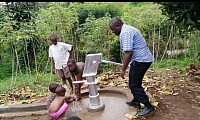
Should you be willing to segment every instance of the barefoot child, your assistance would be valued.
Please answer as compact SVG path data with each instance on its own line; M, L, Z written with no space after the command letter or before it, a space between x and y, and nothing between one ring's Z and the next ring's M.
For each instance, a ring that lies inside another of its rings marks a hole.
M55 91L57 95L56 96L50 105L48 109L48 114L52 119L56 119L58 118L65 113L69 106L68 103L70 103L75 100L74 99L72 96L65 96L66 89L64 87L58 86L60 87L57 87Z

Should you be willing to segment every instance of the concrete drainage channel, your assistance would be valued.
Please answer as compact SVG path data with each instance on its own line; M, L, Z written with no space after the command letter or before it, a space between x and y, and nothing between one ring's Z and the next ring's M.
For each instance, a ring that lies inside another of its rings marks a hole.
M132 96L129 90L124 88L118 87L104 87L106 88L101 88L103 89L98 88L98 91L100 95L100 100L105 104L105 108L103 110L93 113L88 112L85 106L87 106L88 98L89 100L88 96L89 92L85 90L85 91L82 92L82 100L81 100L77 103L80 103L80 107L83 109L79 112L77 112L75 113L71 111L71 114L70 113L70 112L66 112L65 116L64 117L66 118L72 115L76 115L82 118L82 120L96 120L93 118L98 118L97 120L100 118L103 120L104 119L113 119L112 116L114 116L118 118L117 120L120 118L124 119L123 118L126 113L130 113L136 112L136 109L129 107L125 104L125 101L133 99L132 98ZM11 113L16 113L14 114L25 112L29 113L30 114L24 114L24 116L32 115L31 114L31 113L38 114L42 114L40 115L46 114L46 102L42 102L44 103L23 104L13 105L4 106L6 105L0 105L0 118L7 117L9 117L10 112ZM73 105L71 102L71 107L72 109ZM124 112L120 111L122 110L122 107ZM19 116L23 116L23 114L22 114ZM41 111L43 112L38 112Z
M26 112L35 111L46 110L46 102L41 103L27 104L8 105L9 106L3 105L1 105L0 108L0 114L5 113L21 112Z

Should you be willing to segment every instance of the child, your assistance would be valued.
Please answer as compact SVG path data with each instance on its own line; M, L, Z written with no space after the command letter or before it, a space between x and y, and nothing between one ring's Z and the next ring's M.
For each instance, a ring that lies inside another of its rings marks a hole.
M72 80L75 81L85 80L87 78L83 77L82 78L85 63L83 62L77 62L73 59L69 59L67 63L69 70L71 74ZM83 83L78 84L77 82L75 85L75 94L77 98L78 101L81 97L81 85L82 87Z
M58 118L65 113L69 106L68 103L70 103L75 100L74 99L72 96L65 96L66 89L64 87L58 86L60 87L57 87L55 92L56 92L57 95L56 96L50 105L48 109L48 114L52 119L56 119Z
M51 103L54 99L56 95L55 90L56 92L56 88L60 86L60 85L56 83L52 83L49 85L49 89L51 92L47 100L47 109L48 109Z

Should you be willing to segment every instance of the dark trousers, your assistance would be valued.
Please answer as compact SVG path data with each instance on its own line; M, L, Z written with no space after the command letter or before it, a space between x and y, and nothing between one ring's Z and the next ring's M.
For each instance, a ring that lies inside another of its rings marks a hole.
M142 81L144 76L146 72L150 66L152 62L139 62L133 61L131 64L129 74L129 88L131 89L131 93L132 93L134 97L134 101L137 102L145 104L148 104L149 102L149 98L144 91L144 88L142 86Z

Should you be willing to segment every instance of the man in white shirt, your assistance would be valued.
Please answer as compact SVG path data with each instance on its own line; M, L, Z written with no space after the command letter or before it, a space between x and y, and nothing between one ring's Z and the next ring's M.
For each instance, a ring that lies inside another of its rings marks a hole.
M72 46L71 44L67 44L62 42L58 42L58 38L57 35L53 34L50 35L50 39L52 43L52 44L49 48L49 56L52 62L52 73L55 74L55 68L58 75L62 80L64 88L65 86L66 88L66 79L67 79L69 83L72 90L73 92L73 89L71 77L71 72L70 74L69 69L67 65L68 60L70 55L69 52L70 51L72 50Z

